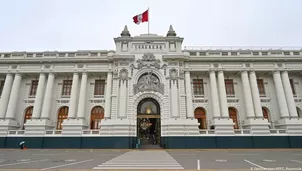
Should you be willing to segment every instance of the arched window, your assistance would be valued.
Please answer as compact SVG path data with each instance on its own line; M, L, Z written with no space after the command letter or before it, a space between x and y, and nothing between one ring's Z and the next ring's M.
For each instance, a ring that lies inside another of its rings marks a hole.
M296 107L297 111L298 117L302 117L302 112L300 108L298 107Z
M100 106L95 106L91 111L90 127L90 129L97 129L101 128L99 126L99 124L104 117L104 109Z
M33 106L29 106L25 111L24 119L24 123L22 124L25 124L27 120L31 119L32 118ZM24 125L23 128L24 130Z
M66 106L62 107L59 109L57 121L57 130L61 130L62 128L62 124L65 119L67 119L68 115L68 110L70 109Z
M194 112L194 116L198 121L199 125L199 129L207 129L206 114L205 109L201 107L197 107L199 108L196 108Z
M239 129L237 116L237 112L235 108L233 107L229 107L228 109L229 113L229 117L234 121L232 122L236 125L234 125L234 129Z
M267 108L266 107L262 107L263 117L263 118L268 120L270 122L269 112Z

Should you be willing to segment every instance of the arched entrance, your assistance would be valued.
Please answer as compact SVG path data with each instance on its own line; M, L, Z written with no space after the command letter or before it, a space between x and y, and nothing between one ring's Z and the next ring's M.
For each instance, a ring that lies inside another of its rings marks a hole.
M137 107L137 136L140 140L140 144L142 145L151 144L160 144L161 127L160 116L160 106L158 102L155 99L151 98L146 98L142 100L141 100Z
M233 107L229 107L228 109L229 113L229 117L233 120L234 125L234 129L239 129L237 115L237 110Z
M104 111L103 107L99 106L95 106L91 111L90 124L90 129L100 129L100 123L101 121L104 117Z
M207 129L206 117L206 113L204 108L200 107L199 107L195 109L194 114L195 119L197 119L199 124L199 129Z

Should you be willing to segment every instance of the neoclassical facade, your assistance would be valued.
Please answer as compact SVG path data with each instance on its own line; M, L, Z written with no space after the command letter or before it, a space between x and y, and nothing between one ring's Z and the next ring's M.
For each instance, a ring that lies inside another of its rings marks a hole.
M161 36L153 34L144 34L137 36L131 36L126 25L120 37L114 38L116 46L116 51L85 51L59 52L55 51L39 52L0 52L0 133L2 137L14 136L31 137L51 136L64 137L72 136L103 137L130 137L134 139L132 144L164 144L166 137L194 137L209 136L264 135L269 136L273 134L301 136L302 129L302 49L282 49L266 48L250 49L191 47L182 48L183 38L178 37L171 25L166 36Z

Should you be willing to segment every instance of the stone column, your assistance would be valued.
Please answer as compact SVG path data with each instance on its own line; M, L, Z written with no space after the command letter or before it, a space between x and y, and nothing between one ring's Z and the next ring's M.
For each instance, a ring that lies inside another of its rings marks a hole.
M211 71L209 72L210 78L210 83L211 97L212 109L213 115L213 119L218 118L220 118L220 110L218 96L217 88L216 77L215 71Z
M46 87L44 99L43 104L41 118L44 119L49 119L50 115L50 111L52 99L52 93L54 84L54 80L55 78L54 73L49 73Z
M105 104L104 118L110 118L111 116L111 103L112 87L112 72L108 72L107 74L107 78L106 83L107 81L106 89Z
M79 98L78 109L77 117L83 119L84 119L85 113L86 100L87 84L87 80L88 78L87 73L82 73L81 83L80 92Z
M262 106L261 103L259 92L257 81L256 75L254 71L252 71L249 73L251 89L253 101L255 114L256 118L263 118Z
M277 101L278 99L278 104L280 112L281 119L282 118L287 118L289 117L289 113L286 100L282 83L280 73L280 71L274 71L273 75L274 83L276 91Z
M187 118L194 118L193 108L192 99L191 86L191 82L190 73L189 71L185 71L185 78L186 94L187 110Z
M245 103L244 101L245 105L246 115L249 120L249 118L253 118L255 117L253 103L252 97L251 90L249 82L248 74L247 71L242 71L241 74L241 76L243 88Z
M8 105L6 116L7 119L10 119L15 120L15 116L16 108L18 100L20 86L22 77L21 78L21 74L17 73L16 75L15 73L15 77L13 83L11 92Z
M6 76L4 86L2 92L0 103L0 119L6 118L5 117L8 104L11 91L11 89L13 81L13 75L9 73Z
M40 73L38 85L37 89L37 93L36 94L34 106L32 116L33 119L37 119L40 118L41 114L42 103L44 92L45 83L46 77L44 73Z
M224 75L223 71L219 71L218 74L218 81L220 102L220 106L221 114L222 118L229 118L228 107L226 93L225 82Z
M179 117L179 96L177 82L179 80L172 80L171 78L170 83L170 104L171 112L171 116L175 118L175 117Z
M128 97L127 99L128 90L127 86L128 82L127 80L118 80L120 81L119 88L119 115L117 115L121 118L126 118L127 116L127 101Z
M73 75L72 88L71 87L70 103L68 113L68 118L75 118L77 109L77 97L78 87L79 75L78 73L74 73Z
M289 78L288 73L287 71L283 71L281 74L282 81L284 90L287 103L289 113L290 117L295 118L299 117L298 116L296 106L293 95L291 87Z

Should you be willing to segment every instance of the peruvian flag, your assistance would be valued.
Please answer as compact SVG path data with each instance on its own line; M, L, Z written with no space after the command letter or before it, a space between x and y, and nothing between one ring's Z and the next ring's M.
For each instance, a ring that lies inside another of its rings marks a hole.
M138 25L141 23L146 22L148 22L149 16L148 18L149 13L148 15L149 12L149 9L144 12L140 14L133 17L133 22Z

